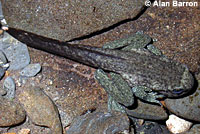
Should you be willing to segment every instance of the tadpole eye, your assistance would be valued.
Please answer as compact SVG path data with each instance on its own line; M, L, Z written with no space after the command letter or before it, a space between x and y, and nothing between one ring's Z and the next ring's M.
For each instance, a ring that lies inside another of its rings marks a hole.
M179 94L183 93L184 90L182 89L179 90L175 89L171 92L173 92L173 94Z

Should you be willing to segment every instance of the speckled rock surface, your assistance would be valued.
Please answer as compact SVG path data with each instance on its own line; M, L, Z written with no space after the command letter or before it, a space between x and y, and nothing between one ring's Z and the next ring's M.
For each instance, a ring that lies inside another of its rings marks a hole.
M70 127L67 131L67 134L113 134L123 132L129 132L129 120L125 113L123 114L119 112L108 113L100 112L93 112L95 113L90 113L77 117L72 123Z
M12 101L8 99L3 99L5 98L0 97L0 127L7 127L11 126L16 125L23 122L24 121L26 116L25 112L21 106L20 104L15 101Z
M92 33L108 27L121 21L126 19L130 19L135 17L143 8L145 0L128 0L124 1L108 0L83 1L63 0L57 0L51 1L47 0L38 2L38 1L11 0L1 0L3 9L3 12L9 26L10 27L27 31L35 33L46 37L53 38L59 40L66 41Z
M23 106L28 115L32 121L33 122L38 125L45 126L49 127L51 129L51 133L54 134L61 134L62 132L62 126L60 120L58 111L54 103L53 102L40 88L36 87L32 87L32 88L26 90L19 95L19 99L21 104L23 104Z

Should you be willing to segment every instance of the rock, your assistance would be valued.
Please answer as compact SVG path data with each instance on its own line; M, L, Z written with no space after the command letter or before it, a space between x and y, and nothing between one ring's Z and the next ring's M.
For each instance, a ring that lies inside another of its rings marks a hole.
M22 129L17 133L20 134L30 134L31 130L29 129Z
M34 124L35 123L36 125L45 126L46 126L50 128L52 134L61 134L62 132L62 126L60 120L58 111L54 103L53 102L40 88L33 87L30 89L28 89L23 92L20 93L19 96L20 103L24 105L23 106L28 115Z
M6 91L6 95L2 97L8 98L11 99L13 99L15 96L15 90L16 88L15 83L12 77L7 77L4 82L3 85L3 87Z
M5 71L9 66L8 61L4 53L2 53L4 52L0 50L0 79L4 76L5 72Z
M0 62L1 60L0 64L6 64L8 61L6 57L6 56L3 51L0 50Z
M60 109L58 109L59 111L61 122L63 126L63 127L70 126L68 125L72 122L73 118L72 116L71 116L67 113Z
M198 84L199 86L193 94L189 96L183 97L185 98L175 99L166 99L165 102L167 109L178 116L182 117L186 119L192 120L200 122L200 115L199 117L200 113L200 77L199 80L199 84Z
M50 38L56 39L62 41L66 41L83 36L93 33L127 19L132 19L140 13L144 7L145 0L129 0L123 1L109 0L83 1L59 0L49 1L47 0L38 2L36 1L32 1L16 0L17 1L10 0L2 1L3 12L9 27L10 27L34 33L38 35L44 36Z
M21 76L32 77L36 75L37 75L37 74L41 69L41 65L38 63L34 64L30 64L27 66L21 71L20 70L20 74Z
M10 60L10 65L9 70L16 70L21 69L28 65L30 62L30 58L28 50L26 45L18 41L7 33L5 32L4 38L0 40L0 48L5 54L8 60L9 62Z
M1 97L0 98L0 115L1 113L0 120L0 127L9 127L15 125L16 125L23 122L24 121L26 116L25 112L21 106L20 104L15 101L11 101L7 99L5 99Z
M67 132L67 134L106 134L114 134L122 132L127 133L129 132L129 120L125 113L123 114L119 112L108 113L100 112L92 112L94 113L89 113L78 117L74 119L70 127L66 132Z
M196 124L194 125L193 125L191 129L188 131L182 134L199 134L200 132L200 124Z
M0 68L0 79L2 79L5 73L5 71L1 66Z
M192 125L192 123L183 119L180 118L174 115L170 115L168 121L167 119L166 124L168 128L171 132L175 134L178 133L182 133L188 131Z
M139 120L138 122L138 119L133 119L132 117L130 118L134 123L135 132L138 134L171 134L170 131L166 128L167 127L163 125L156 122L148 121L142 121L142 125Z
M3 36L0 40L0 49L5 55L4 50L7 49L9 47L12 41L11 40L14 39L13 41L15 42L18 40L15 39L11 37L13 36L9 36L11 35L6 32L5 33L4 31Z
M7 57L10 62L10 65L9 70L18 70L23 68L29 64L30 63L30 59L27 47L26 45L20 42L16 44L9 47L10 48L5 49L5 52Z
M3 15L1 1L0 4L0 18L3 18Z
M1 0L0 3L0 21L1 25L0 32L0 37L2 35L3 31L4 30L8 30L8 28L6 20L4 19L4 15L3 14Z
M137 107L132 109L127 109L126 107L126 112L128 115L129 116L130 116L142 119L155 120L163 120L167 118L168 116L166 112L161 106L155 105L150 104L146 103L143 102L138 99L138 103Z

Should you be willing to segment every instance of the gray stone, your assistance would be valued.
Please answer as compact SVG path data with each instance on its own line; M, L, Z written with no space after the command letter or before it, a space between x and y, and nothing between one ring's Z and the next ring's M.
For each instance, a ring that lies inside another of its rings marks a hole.
M1 64L6 64L8 61L4 53L2 53L4 52L0 50L0 59L1 63L0 64L3 63Z
M135 132L138 134L172 134L166 127L166 126L156 122L148 121L144 121L141 125L141 120L131 118L131 121L132 119L135 125L134 128L135 128Z
M130 116L142 119L155 120L163 120L167 118L168 116L168 114L166 112L161 106L155 105L150 104L146 103L143 102L138 99L138 103L137 107L132 109L133 110L127 109L126 108L126 113Z
M0 79L4 73L3 73L5 69L6 71L9 66L8 60L7 60L6 56L3 51L0 50L0 67L1 67L0 71L2 70L2 74L1 71L0 74Z
M19 100L22 105L23 103L23 106L28 115L32 121L34 123L38 125L45 126L49 127L51 129L51 133L54 134L61 134L62 132L62 126L59 118L59 114L57 108L54 103L40 88L36 87L32 87L32 88L25 90L19 94Z
M108 113L100 112L92 112L94 113L89 113L78 117L74 119L70 127L66 132L68 133L66 134L109 134L124 133L122 132L127 133L129 132L129 120L125 113L123 114L119 112Z
M83 1L61 0L57 0L51 1L47 0L39 1L9 0L1 0L4 14L6 20L9 26L10 27L30 32L43 36L63 41L66 41L92 33L108 27L113 25L121 21L128 19L132 19L140 13L144 6L145 0L126 0L122 1L112 0L107 0Z
M1 66L0 69L0 79L2 79L2 77L3 77L5 73L5 68L4 70Z
M21 106L17 102L8 100L9 99L5 99L1 97L0 98L0 127L7 127L11 126L16 125L24 121L26 116L25 112Z
M12 41L16 42L18 40L16 40L10 35L6 32L3 33L3 38L0 39L0 50L2 50L4 52L4 50L10 46L12 42ZM14 39L15 40L13 40L13 39ZM6 53L4 53L4 54L5 54Z
M37 74L41 69L41 65L38 63L34 64L30 64L27 66L21 71L20 70L20 74L21 76L32 77L36 75L37 75Z
M200 124L196 124L194 125L193 125L191 129L188 131L182 134L199 134L200 132Z
M0 1L0 19L3 18L2 5Z
M12 77L7 77L4 82L3 85L3 87L6 91L7 92L5 96L2 96L5 98L14 99L15 95L15 90L16 88L15 83Z
M30 62L30 58L28 50L26 45L20 42L14 38L6 32L5 31L4 36L0 41L0 50L2 50L6 56L6 57L10 63L9 64L9 70L16 70L21 69L28 65Z
M30 59L27 47L26 45L20 42L16 44L12 46L11 46L5 50L5 53L7 57L10 62L10 65L9 70L18 70L23 68L29 64L30 63Z
M200 115L199 117L200 113L200 91L198 88L195 93L189 96L183 98L177 99L166 99L165 102L167 109L178 116L191 120L197 121L200 122Z

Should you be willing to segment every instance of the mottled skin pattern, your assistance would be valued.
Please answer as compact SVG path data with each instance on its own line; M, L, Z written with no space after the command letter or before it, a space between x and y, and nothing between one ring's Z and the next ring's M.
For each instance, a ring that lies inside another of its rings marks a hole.
M133 105L134 101L133 93L130 86L128 84L119 74L115 73L109 73L110 77L108 77L106 73L101 69L97 69L95 73L95 77L98 81L100 85L104 88L107 93L109 97L108 102L108 109L109 111L113 109L112 107L115 107L115 110L117 105L121 110L116 110L118 111L122 111L122 109L120 105L117 103L122 104L125 106L129 106ZM116 103L116 106L113 105L115 105Z
M162 56L156 55L147 50L143 49L132 49L131 51L116 49L100 48L89 46L68 44L54 40L49 41L43 38L37 38L37 42L40 42L40 44L32 42L32 43L26 45L45 51L65 57L96 68L100 68L104 70L117 73L121 75L128 83L130 87L139 86L144 86L152 90L165 95L169 97L177 97L181 95L186 94L192 88L193 84L193 77L186 66L184 65L168 59ZM23 39L30 43L34 35L27 33L23 35ZM138 42L145 41L150 37L144 36L142 37L134 38L131 40ZM126 41L122 46L127 46L130 41L126 45Z
M100 69L96 70L95 77L101 85L107 92L109 94L108 105L108 111L113 109L119 111L124 112L124 108L120 104L127 106L131 106L134 102L133 95L132 93L137 97L148 102L161 104L157 99L172 95L171 97L177 96L184 92L183 87L183 79L179 83L181 86L174 88L173 92L162 91L162 88L166 88L164 84L167 82L172 82L172 81L176 83L173 78L168 79L166 75L162 74L162 70L166 70L165 67L165 61L168 65L173 64L172 66L179 66L178 63L173 62L169 60L163 55L161 51L151 44L149 44L151 40L149 36L139 33L138 33L133 36L127 38L114 41L110 43L104 44L103 48L115 49L119 49L122 51L126 51L133 52L134 56L130 56L131 62L133 62L128 64L130 65L136 63L142 66L134 66L135 68L128 67L128 72L134 72L130 74L121 72L121 76L116 74L114 73L110 73L110 78ZM169 70L168 73L176 75L176 70ZM149 61L152 59L147 57L149 56L151 57L156 56L153 61ZM130 89L125 81L126 80L132 88L132 91ZM171 80L164 83L164 79L167 80ZM183 78L187 77L184 72ZM160 60L159 64L155 64L159 60ZM186 74L188 74L188 70L185 70ZM167 89L171 89L170 84ZM158 90L163 94L158 94ZM140 54L146 54L146 57ZM163 78L162 75L165 75ZM135 74L135 76L132 75Z

